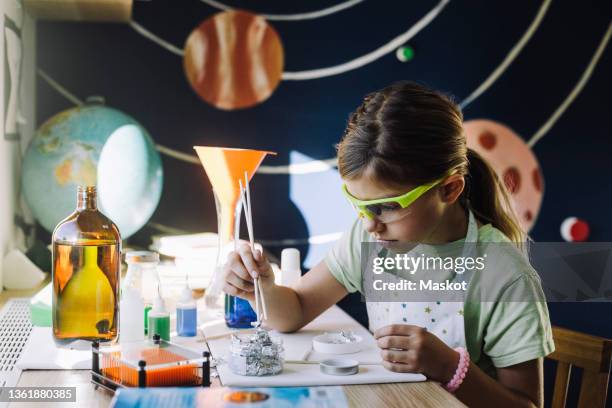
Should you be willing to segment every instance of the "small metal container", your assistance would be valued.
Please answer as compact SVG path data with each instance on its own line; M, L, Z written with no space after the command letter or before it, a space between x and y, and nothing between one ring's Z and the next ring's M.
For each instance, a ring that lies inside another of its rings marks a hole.
M328 359L320 362L320 371L325 374L332 375L340 375L338 376L358 374L359 370L359 362L355 360L351 359Z

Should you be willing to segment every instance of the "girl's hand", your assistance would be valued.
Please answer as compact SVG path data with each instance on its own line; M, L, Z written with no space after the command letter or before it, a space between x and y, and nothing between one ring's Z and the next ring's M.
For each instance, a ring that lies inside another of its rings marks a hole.
M243 241L239 244L237 252L232 252L228 255L228 259L223 268L224 284L223 289L227 294L254 301L254 278L259 276L263 291L264 289L274 284L274 274L270 264L263 254L257 249L254 254L249 244Z
M395 324L383 327L374 333L377 343L380 348L384 366L391 371L402 372L422 373L431 379L444 383L451 381L459 362L459 353L449 347L435 335L420 326Z

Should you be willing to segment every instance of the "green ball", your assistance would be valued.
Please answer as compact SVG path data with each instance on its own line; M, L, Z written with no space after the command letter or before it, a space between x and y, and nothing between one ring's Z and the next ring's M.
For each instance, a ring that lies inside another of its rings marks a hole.
M407 62L413 59L415 54L414 50L411 46L407 45L405 46L399 47L396 52L396 56L400 62Z

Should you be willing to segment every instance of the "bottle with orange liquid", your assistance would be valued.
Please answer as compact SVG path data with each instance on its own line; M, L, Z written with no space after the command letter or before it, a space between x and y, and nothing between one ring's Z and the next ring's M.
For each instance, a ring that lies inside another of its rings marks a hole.
M52 305L53 335L56 344L62 346L78 346L79 341L111 341L117 338L121 239L117 226L97 209L96 187L91 186L78 186L76 210L59 224L53 232L53 265L52 269L53 291Z

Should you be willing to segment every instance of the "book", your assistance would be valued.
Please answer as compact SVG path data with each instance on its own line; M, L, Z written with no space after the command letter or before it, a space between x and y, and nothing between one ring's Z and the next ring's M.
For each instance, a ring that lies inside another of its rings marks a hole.
M288 387L266 388L243 388L225 387L203 388L199 387L183 388L124 388L117 391L111 403L110 408L205 408L213 407L234 408L255 406L259 408L284 407L297 408L339 408L348 407L347 399L341 386L323 386L321 387Z

